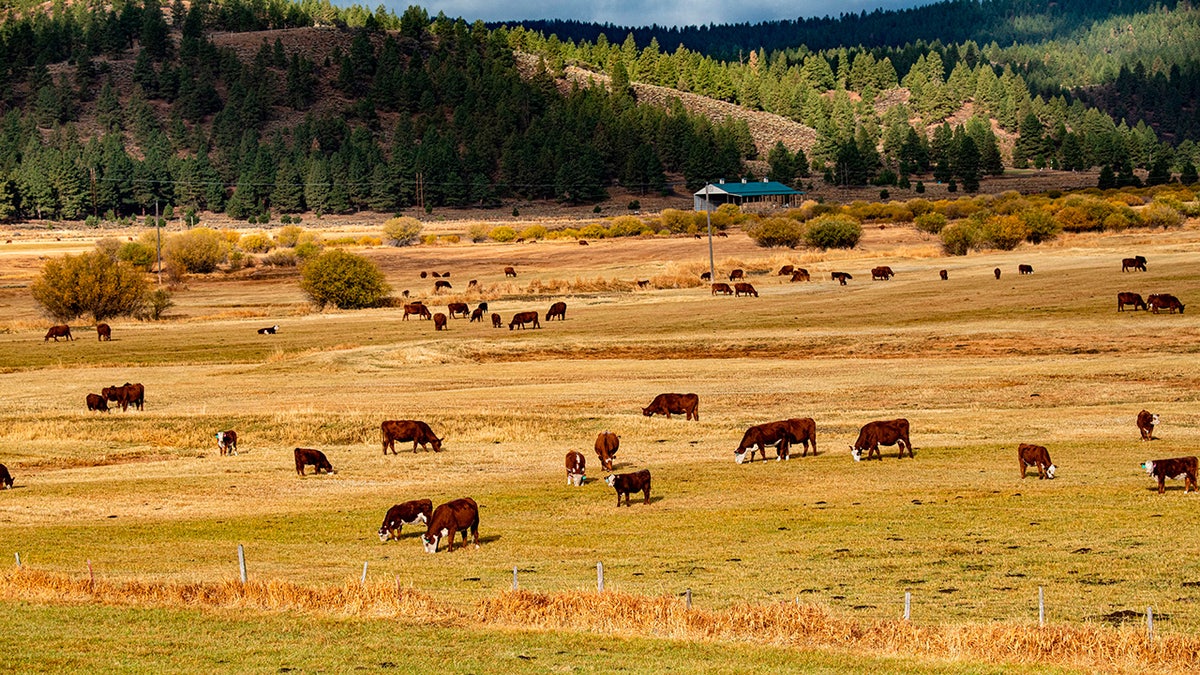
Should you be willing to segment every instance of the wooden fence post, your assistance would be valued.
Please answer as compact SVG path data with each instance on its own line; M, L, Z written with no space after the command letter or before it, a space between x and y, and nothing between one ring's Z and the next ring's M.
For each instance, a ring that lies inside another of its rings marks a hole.
M904 599L904 614L903 618L905 621L909 621L911 616L911 592L906 591Z
M243 544L238 544L238 553L239 567L241 583L245 585L247 581L247 573L244 552Z
M604 591L604 575L603 566L602 562L597 562L597 592L600 593Z

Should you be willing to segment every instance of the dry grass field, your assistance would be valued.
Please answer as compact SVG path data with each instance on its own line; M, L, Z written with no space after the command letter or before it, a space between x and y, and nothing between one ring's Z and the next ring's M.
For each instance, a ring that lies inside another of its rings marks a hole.
M299 292L296 272L246 272L187 280L166 322L113 321L113 341L98 343L89 324L76 321L77 342L43 342L45 327L25 288L43 257L91 246L84 233L28 234L0 251L0 459L16 477L16 489L0 493L0 555L20 554L26 570L0 576L0 603L48 631L75 622L137 627L97 631L108 650L42 646L63 667L102 670L238 669L214 657L166 658L149 646L182 641L180 654L228 652L174 636L185 627L237 634L257 651L249 667L341 670L389 662L416 672L549 671L721 672L767 670L986 672L1032 669L1166 671L1200 668L1200 562L1195 495L1172 480L1163 496L1138 465L1146 459L1196 454L1200 441L1200 330L1192 314L1117 313L1116 292L1175 293L1186 305L1200 297L1200 223L1177 231L1074 236L1012 251L944 258L933 240L906 227L869 230L854 252L761 250L740 233L716 241L717 269L746 268L760 298L714 297L690 280L707 267L707 241L687 238L359 249L382 267L393 287L433 304L486 300L503 317L565 300L568 320L520 332L454 319L445 333L392 309L314 313ZM384 545L375 534L389 505L425 496L436 503L469 495L481 505L481 548L426 555L415 527ZM819 455L735 466L732 452L748 425L791 417L815 418ZM590 447L598 431L621 435L618 471L652 470L651 504L618 508ZM848 449L863 422L908 417L916 458L854 463ZM378 423L385 419L424 419L445 439L444 451L381 455ZM146 385L145 411L87 413L85 394L128 381ZM643 417L641 409L659 392L696 392L700 421ZM1022 441L1047 446L1060 472L1053 482L1019 478L1015 447ZM250 584L282 584L290 601L250 600L227 588L238 577L237 544L245 546ZM450 664L397 642L455 640L495 656ZM290 458L295 446L322 448L339 473L299 478ZM628 601L592 618L597 561L604 563L608 593ZM588 483L566 486L562 455L573 448L589 457ZM1161 414L1160 441L1140 442L1133 420L1142 408ZM327 660L293 654L313 632L337 643ZM318 590L357 587L366 562L368 597L330 600ZM241 455L220 458L212 434L237 429ZM420 270L451 271L454 290L438 298ZM813 282L792 284L773 272L788 262L812 270ZM1137 253L1150 259L1147 273L1120 273L1120 259ZM109 664L104 654L137 644L143 656ZM673 615L688 588L700 619ZM869 269L883 263L898 272L892 281L871 281ZM1045 589L1048 626L1037 629L1037 588ZM1154 607L1156 641L1145 642L1144 612ZM912 623L899 622L905 592L912 592ZM0 631L13 637L34 630L7 620ZM828 280L834 269L855 275L844 288ZM104 592L86 586L88 560ZM510 594L515 566L523 594ZM401 593L420 601L377 600Z

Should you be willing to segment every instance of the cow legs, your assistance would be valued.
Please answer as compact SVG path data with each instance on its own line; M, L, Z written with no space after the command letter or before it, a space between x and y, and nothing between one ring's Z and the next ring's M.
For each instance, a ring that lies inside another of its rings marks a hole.
M1024 460L1019 460L1020 471L1022 481L1026 476L1027 463Z
M643 505L648 505L649 501L650 493L650 487L651 486L647 485L644 490L644 500Z
M1161 475L1158 478L1158 494L1163 494L1165 491L1165 476Z

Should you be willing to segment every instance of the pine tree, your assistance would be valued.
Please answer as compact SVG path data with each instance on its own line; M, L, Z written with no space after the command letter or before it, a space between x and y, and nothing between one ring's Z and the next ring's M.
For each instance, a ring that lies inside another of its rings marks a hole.
M982 170L979 151L970 135L964 134L958 145L955 164L956 174L960 179L964 190L969 193L974 193L978 191L982 174Z

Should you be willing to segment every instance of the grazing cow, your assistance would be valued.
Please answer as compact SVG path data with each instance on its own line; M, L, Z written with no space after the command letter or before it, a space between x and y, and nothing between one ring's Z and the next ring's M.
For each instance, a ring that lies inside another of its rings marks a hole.
M741 269L735 269L730 272L729 277L729 281L734 281L738 279L744 279L744 271Z
M434 293L438 293L443 289L452 289L450 282L443 280L439 280L435 282L434 289Z
M449 272L445 272L441 274L443 278L449 278L451 275L451 273Z
M434 278L439 278L442 276L439 272L435 271L433 271L430 275Z
M854 278L849 273L841 272L831 272L831 280L838 281L842 285L846 285L847 280L851 280Z
M488 302L484 301L479 303L478 308L479 309L484 312L488 312L489 311L489 307Z
M508 266L504 268L504 273L505 277L516 277L517 275L515 270L513 266Z
M0 463L0 485L5 489L11 489L13 486L13 479L6 466Z
M810 281L810 275L807 269L800 268L793 271L790 281L795 282L803 281L806 282Z
M534 311L517 312L513 317L509 324L510 331L517 327L524 329L526 323L532 323L534 328L540 328L538 313Z
M733 294L733 290L728 283L721 282L712 283L712 295L715 295L719 293L726 295Z
M1052 463L1047 449L1043 446L1021 443L1018 448L1018 455L1022 480L1026 475L1026 469L1031 466L1036 467L1039 474L1039 479L1055 479L1056 466Z
M1146 410L1141 410L1137 417L1136 423L1141 435L1141 440L1145 441L1156 440L1153 435L1155 428L1159 423L1159 415L1150 412Z
M60 337L64 337L68 340L73 340L69 325L55 325L50 327L44 337L44 342L52 338L57 342Z
M412 441L414 454L416 452L419 444L423 449L427 444L436 452L440 452L443 439L436 436L429 425L423 421L415 420L388 420L381 423L381 430L383 450L385 456L390 448L393 454L396 454L395 441L405 442Z
M410 314L414 314L426 319L431 319L432 315L426 306L421 302L416 302L414 303L408 303L404 304L404 313L402 320L407 320Z
M1025 264L1019 264L1018 269L1019 275L1025 275L1033 273L1033 269L1031 265Z
M437 313L433 315L433 320L435 331L441 331L446 329L447 323L447 316L442 313Z
M739 297L743 294L749 296L758 297L758 293L751 283L740 282L735 284L734 283L735 297Z
M948 280L948 270L944 269L943 269L939 271L939 276L941 280Z
M581 486L585 479L585 459L583 455L576 451L568 451L565 458L565 464L567 475L567 484L574 486Z
M481 308L477 308L472 311L470 318L470 322L482 322L483 320L484 310Z
M724 238L725 238L729 237L727 233L723 231L716 231L716 236Z
M909 423L907 419L901 418L895 420L870 422L861 428L857 441L851 447L853 457L855 461L861 461L862 453L866 450L868 460L873 456L881 460L882 458L878 445L897 445L899 450L899 458L903 458L906 446L910 458L914 457L909 435Z
M106 397L92 393L88 393L86 397L87 410L94 411L109 412Z
M221 456L233 455L237 455L237 443L238 437L236 431L232 430L218 431L215 436Z
M1165 491L1165 480L1169 478L1174 479L1181 475L1185 475L1185 493L1197 489L1197 471L1198 461L1196 456L1154 460L1146 461L1143 466L1148 475L1156 477L1158 482L1158 493L1162 495Z
M429 498L409 501L394 505L386 513L378 532L380 541L385 543L390 540L399 540L403 525L427 524L431 520L432 512L432 502Z
M111 341L111 327L106 323L98 323L96 327L98 337L98 341Z
M879 266L871 269L872 280L888 280L895 274L889 266Z
M561 321L565 319L565 315L567 307L565 302L558 301L552 304L548 311L546 312L545 319L547 322L556 317Z
M305 448L295 448L294 453L296 472L301 476L305 476L305 465L312 465L314 468L314 474L318 474L324 471L330 474L337 474L323 452L315 449Z
M776 276L788 276L794 273L794 265L785 265L782 266Z
M116 402L121 406L123 412L126 411L129 405L134 405L137 410L143 409L144 401L144 388L142 384L131 384L127 382L122 386L107 387L102 389L101 394L106 400Z
M650 280L637 280L637 287L644 289L650 287Z
M665 393L657 395L649 406L642 409L643 415L649 417L655 414L665 414L669 420L672 414L685 414L685 419L698 421L698 396L693 393L683 394Z
M1185 306L1174 296L1170 294L1153 294L1147 297L1147 302L1152 312L1158 314L1160 309L1168 310L1173 314L1177 309L1180 314L1184 313Z
M625 497L625 506L630 506L630 497L632 493L642 492L644 496L644 505L648 504L651 487L651 475L649 470L644 469L638 472L622 474L613 474L606 477L604 482L615 489L617 494L617 506L620 507L622 495Z
M606 471L612 471L612 463L619 448L620 442L619 436L614 433L607 431L602 431L597 437L595 444L595 451L603 469Z
M703 272L700 277L701 281L711 281L712 277L712 273L710 272Z
M999 280L1001 276L1001 269L999 268L995 268L994 271L994 275L996 280Z
M472 498L462 498L439 505L431 516L426 533L421 538L426 553L436 553L440 542L444 537L449 539L449 552L453 551L455 534L461 532L463 539L462 546L466 547L468 530L473 534L475 547L479 549L479 538L478 534L479 520L478 506Z
M279 325L275 325L270 327L261 328L257 330L257 334L268 334L272 335L277 333L279 329Z
M493 328L501 328L503 324L501 316L497 313L491 313L491 319Z
M817 452L815 422L810 418L794 418L786 420L766 423L749 427L735 452L735 461L739 464L747 461L746 450L750 450L748 460L752 462L756 447L765 462L767 445L777 445L777 461L790 459L790 445L796 443L803 443L803 456L807 456L810 441L815 456Z
M475 279L471 279L468 283L468 288L473 288L478 286L478 281Z
M420 274L420 279L424 279L428 277L428 273L425 271L421 271Z
M1133 258L1124 258L1122 261L1122 273L1131 270L1147 272L1146 260L1143 256L1137 256Z
M584 246L588 246L589 242L586 240L579 240L579 245Z
M449 314L449 318L456 318L456 315L461 314L461 318L467 318L470 311L469 305L461 302L454 302L447 305Z
M1135 312L1139 307L1144 310L1149 309L1146 303L1139 294L1130 292L1120 292L1118 295L1118 312L1124 311L1124 305L1132 305Z

